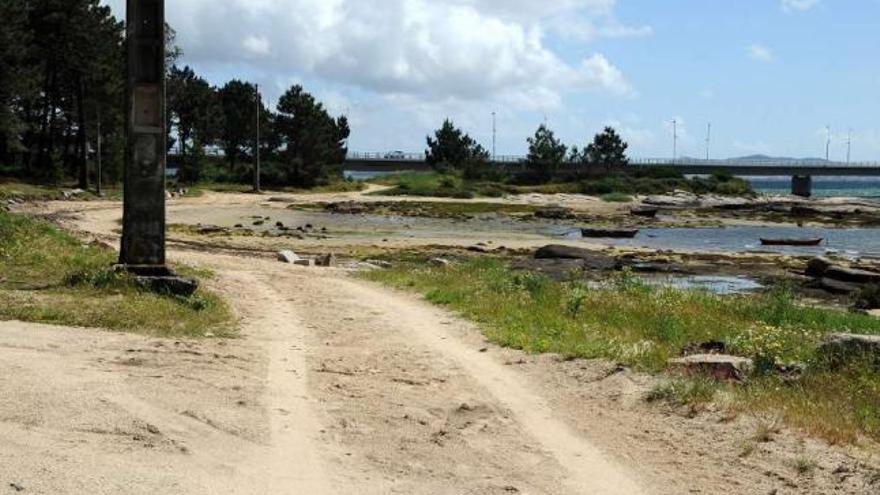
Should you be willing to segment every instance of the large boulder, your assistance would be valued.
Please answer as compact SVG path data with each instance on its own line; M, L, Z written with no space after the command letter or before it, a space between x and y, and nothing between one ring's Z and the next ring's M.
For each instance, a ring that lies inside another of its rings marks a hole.
M863 287L859 284L832 279L830 278L824 277L819 279L818 283L819 287L833 294L848 295L858 292Z
M612 270L620 268L620 264L616 258L603 253L592 250L577 247L561 245L549 245L543 247L536 251L534 258L540 260L581 260L581 267L594 270Z
M828 335L817 351L818 358L833 368L839 368L851 363L865 361L873 363L880 367L880 335L864 335L840 333Z
M859 269L848 268L840 266L831 266L824 272L824 277L845 282L861 284L876 283L880 283L880 273L873 272Z
M825 257L817 257L808 261L805 271L805 275L817 278L825 276L826 271L833 266L833 262Z
M321 256L318 256L315 260L315 265L321 267L335 267L337 263L337 259L334 253L329 253Z
M536 259L587 259L597 254L595 251L572 246L560 245L549 245L541 248L536 251L535 256Z
M277 260L281 262L290 264L294 264L298 261L300 261L300 257L292 251L288 250L284 250L277 253Z
M709 376L720 380L735 381L745 380L754 367L753 361L749 358L720 354L699 354L670 360L669 364L671 368L687 375L698 375Z

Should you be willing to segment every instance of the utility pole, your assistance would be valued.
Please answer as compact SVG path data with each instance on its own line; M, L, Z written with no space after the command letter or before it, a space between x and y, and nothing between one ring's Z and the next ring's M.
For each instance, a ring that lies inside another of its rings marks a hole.
M847 146L847 156L846 161L848 166L851 162L851 158L852 136L852 128L850 128L848 133Z
M673 126L673 154L672 163L675 164L677 157L677 120L675 119L674 118L672 122Z
M493 122L492 131L493 135L492 140L492 158L493 162L496 161L496 151L497 129L496 112L493 111L492 114Z
M261 113L261 100L259 88L259 84L255 85L256 107L256 137L254 150L255 156L254 185L254 193L261 193L260 174L260 135Z
M706 160L709 161L710 159L710 153L711 131L711 123L708 123L707 126L706 148Z
M100 104L97 107L97 120L96 127L97 131L96 146L96 193L98 197L102 197L102 141L101 118L101 109Z
M154 275L167 273L165 243L166 212L165 205L166 130L165 81L165 0L126 0L127 97L127 144L125 172L123 228L120 264L139 275Z
M826 126L827 135L826 146L826 152L825 157L826 161L830 161L830 156L831 134L831 130L830 126Z

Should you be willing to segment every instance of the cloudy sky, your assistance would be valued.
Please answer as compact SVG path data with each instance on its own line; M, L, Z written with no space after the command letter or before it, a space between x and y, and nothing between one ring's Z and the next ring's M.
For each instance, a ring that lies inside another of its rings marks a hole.
M833 129L832 158L844 158L848 131L852 127L853 159L880 160L880 30L880 0L359 0L167 0L167 14L185 54L183 60L216 85L235 78L261 83L271 103L292 83L300 83L323 100L333 113L349 115L353 129L350 148L357 151L424 150L424 137L448 117L491 148L493 111L497 114L497 154L523 154L527 137L545 120L567 143L583 145L603 125L614 125L630 142L633 156L666 157L672 154L672 119L678 122L680 155L705 156L707 122L712 122L711 156L722 157L759 153L795 156L823 156L827 124ZM122 16L124 0L103 0Z

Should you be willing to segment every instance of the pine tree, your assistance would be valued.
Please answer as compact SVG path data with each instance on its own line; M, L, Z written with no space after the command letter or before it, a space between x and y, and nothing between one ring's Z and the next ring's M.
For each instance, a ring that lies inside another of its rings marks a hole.
M542 124L538 129L533 137L528 138L529 150L527 158L527 165L536 180L544 182L548 181L556 175L560 167L566 158L567 148L561 141L556 138L554 133L547 126Z
M628 146L612 127L606 127L602 133L598 134L594 137L593 143L589 144L585 150L584 158L584 162L590 166L595 166L604 168L606 172L610 173L615 167L626 166L629 162L626 153Z
M465 178L478 179L487 173L489 158L489 154L484 148L468 135L456 127L450 120L446 119L440 129L435 132L434 138L427 136L426 162L437 170L451 170L461 172Z
M286 177L288 184L309 187L333 177L341 177L341 167L347 154L346 143L350 134L350 128L346 117L332 118L320 102L298 85L294 85L279 99L276 128L286 148L283 154Z

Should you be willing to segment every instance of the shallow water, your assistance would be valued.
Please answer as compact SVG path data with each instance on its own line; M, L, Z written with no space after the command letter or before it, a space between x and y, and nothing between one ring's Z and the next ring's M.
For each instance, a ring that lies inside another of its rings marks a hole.
M355 238L423 239L430 238L453 238L468 242L516 240L544 240L549 243L562 238L580 239L579 225L542 222L525 222L505 215L485 214L466 220L377 215L351 215L289 209L272 209L257 207L220 207L211 209L178 207L169 211L169 223L208 224L230 227L240 224L258 231L272 229L278 220L290 228L312 224L317 230L326 227L330 236L343 236ZM738 253L753 251L814 255L833 253L855 257L861 256L880 257L880 229L848 229L737 226L724 228L677 228L643 229L635 239L589 239L588 243L694 252ZM761 246L759 240L763 238L826 238L825 243L817 247ZM263 226L253 226L253 217L270 216Z
M701 275L699 276L652 276L640 277L644 282L652 286L667 287L686 290L702 290L722 295L742 294L756 291L762 289L763 285L754 280L747 277L735 276L723 276Z
M840 229L818 228L736 226L724 228L679 228L643 229L635 239L607 241L610 245L707 252L744 252L755 251L794 254L809 254L818 255L830 253L852 256L863 256L880 257L880 229ZM772 246L761 246L760 238L821 238L826 239L822 245L814 247Z

